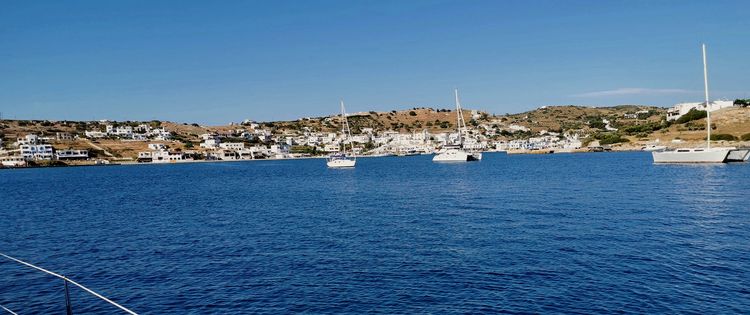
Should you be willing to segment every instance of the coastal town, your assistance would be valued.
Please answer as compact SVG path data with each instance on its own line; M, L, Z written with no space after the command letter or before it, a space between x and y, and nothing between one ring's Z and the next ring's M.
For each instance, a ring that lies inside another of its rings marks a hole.
M361 112L346 115L352 126L352 138L344 137L336 131L340 128L340 114L281 122L259 122L247 120L216 127L208 127L195 124L154 121L143 122L102 120L86 122L9 120L0 121L0 158L3 167L127 164L308 158L334 155L350 144L356 156L404 156L436 153L441 147L458 142L454 111L446 109L414 108L408 110L385 112ZM700 136L705 127L702 121L708 109L718 120L712 140L746 146L750 138L750 111L747 100L716 100L707 107L702 103L679 103L668 109L649 106L588 107L578 106L545 106L520 114L493 115L479 110L462 110L467 119L465 135L461 140L465 149L480 152L506 152L510 154L562 153L640 150L659 144L663 146L693 141L705 141Z

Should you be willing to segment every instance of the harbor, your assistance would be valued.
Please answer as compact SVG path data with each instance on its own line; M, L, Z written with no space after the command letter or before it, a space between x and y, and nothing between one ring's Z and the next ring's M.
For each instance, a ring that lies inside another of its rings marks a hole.
M349 310L482 312L489 308L482 303L503 293L508 299L490 310L540 310L567 301L566 307L596 312L606 307L595 302L607 296L607 305L628 312L652 312L668 306L678 284L682 295L695 297L680 304L679 310L717 311L742 307L747 300L737 289L737 281L748 269L742 240L748 236L745 192L750 169L741 163L715 166L653 164L649 152L594 153L533 155L484 154L481 162L455 164L433 163L428 155L357 159L356 169L329 171L323 159L240 161L121 167L64 168L4 171L0 177L5 207L0 244L6 254L62 274L139 314L182 314L189 312L236 314L251 312L345 312ZM0 274L6 289L0 295L0 304L19 313L59 313L65 310L63 283L7 261L0 261ZM73 313L118 313L116 308L71 287ZM644 300L632 290L654 290ZM444 297L438 301L425 301L425 296ZM698 278L716 284L706 288Z
M627 1L555 0L518 1L398 0L360 1L99 1L9 0L0 9L0 243L0 315L39 314L221 314L746 314L750 312L750 198L750 144L749 25L750 0Z

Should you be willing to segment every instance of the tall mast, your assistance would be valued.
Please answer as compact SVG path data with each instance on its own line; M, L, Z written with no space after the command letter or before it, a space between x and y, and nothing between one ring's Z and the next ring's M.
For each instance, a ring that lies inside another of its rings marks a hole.
M707 115L707 148L710 149L711 124L709 96L708 91L707 63L706 58L706 47L705 42L702 46L703 59L704 77L704 82L705 100Z
M352 152L352 156L354 156L354 150L353 143L351 140L351 131L346 116L344 104L343 100L342 99L340 103L341 107L342 127L342 133L343 133L345 137L345 141L349 141ZM344 143L344 150L346 146L346 143Z
M455 94L455 98L457 115L457 122L458 136L459 144L463 144L462 130L463 120L463 116L458 94L458 89L454 89Z

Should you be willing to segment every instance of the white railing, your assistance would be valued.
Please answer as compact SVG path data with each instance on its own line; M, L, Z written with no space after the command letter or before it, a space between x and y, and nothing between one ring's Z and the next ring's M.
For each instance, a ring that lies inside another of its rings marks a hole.
M116 307L129 314L134 315L138 314L105 297L98 293L66 277L56 273L49 271L45 269L26 262L20 260L2 253L0 253L0 257L1 256L18 263L64 280L65 286L66 304L66 308L67 314L72 314L68 291L68 282L78 287L100 299ZM12 314L17 314L12 311L2 306L0 306L4 310Z
M9 313L13 315L18 315L18 314L7 308L1 305L0 304L0 308L1 308Z

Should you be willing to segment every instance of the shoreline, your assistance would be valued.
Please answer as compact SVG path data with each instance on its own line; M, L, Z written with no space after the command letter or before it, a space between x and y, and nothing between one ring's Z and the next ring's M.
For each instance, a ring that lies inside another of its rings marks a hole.
M319 159L326 159L326 156L316 156L314 157L306 157L288 158L272 159L218 160L186 160L166 162L142 162L122 160L115 160L108 164L83 163L79 163L60 165L41 165L14 167L0 166L0 170L11 169L27 169L50 168L85 167L99 167L149 165L173 165L182 164L205 163L251 162L274 161L304 160ZM571 151L537 150L526 151L522 152L506 151L501 150L497 151L484 151L481 153L494 153L510 155L535 155L558 154L606 153L627 152L640 152L649 153L638 149L625 149L617 150L613 149L608 151L598 152L587 150L578 149ZM408 156L388 155L386 156L357 156L357 158L383 158L394 157L399 158ZM424 155L431 155L429 154L421 154Z

